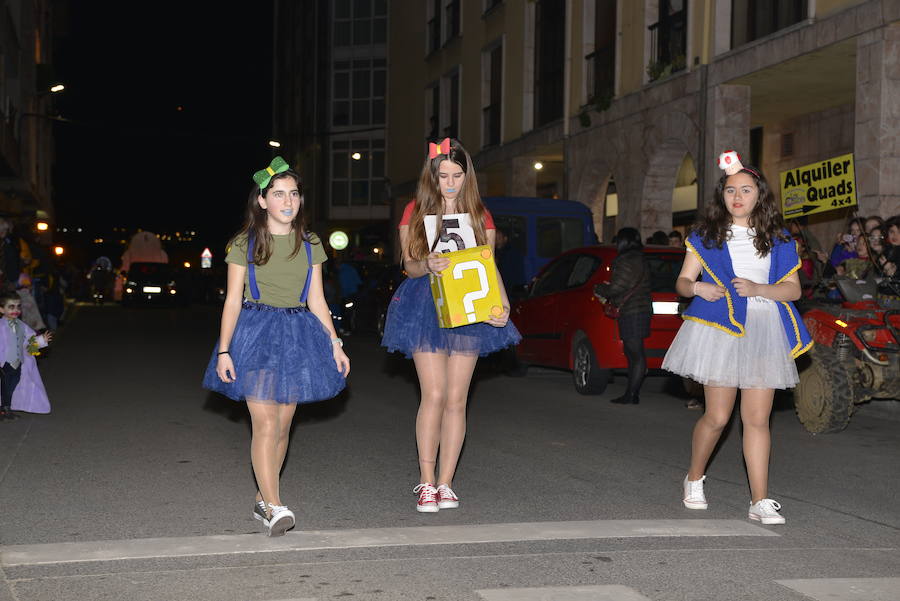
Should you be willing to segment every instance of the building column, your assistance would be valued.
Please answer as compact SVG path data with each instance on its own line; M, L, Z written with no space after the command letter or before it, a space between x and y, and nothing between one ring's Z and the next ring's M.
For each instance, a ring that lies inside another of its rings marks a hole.
M705 159L702 164L697 164L697 172L703 174L698 191L698 210L702 210L706 203L713 199L716 185L722 173L717 164L719 155L726 150L736 150L745 160L749 160L751 117L751 87L743 85L730 85L722 84L707 89L706 94L705 143Z
M893 25L863 34L857 41L856 101L855 110L854 152L859 213L864 216L879 215L886 218L898 213L897 208L900 204L900 104L897 99L900 95L900 26Z
M506 195L514 197L534 197L536 193L537 173L534 168L534 159L527 157L517 157L510 160L506 172Z

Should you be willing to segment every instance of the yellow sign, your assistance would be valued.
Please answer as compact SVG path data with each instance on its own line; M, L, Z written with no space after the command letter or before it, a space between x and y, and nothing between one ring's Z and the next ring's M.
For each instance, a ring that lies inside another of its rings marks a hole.
M851 153L808 165L781 172L781 193L783 214L786 219L857 205L855 175L853 157Z
M444 254L451 262L449 266L441 272L441 276L430 276L431 289L440 327L449 328L486 321L492 316L500 316L503 312L494 257L489 246L478 246L472 248Z

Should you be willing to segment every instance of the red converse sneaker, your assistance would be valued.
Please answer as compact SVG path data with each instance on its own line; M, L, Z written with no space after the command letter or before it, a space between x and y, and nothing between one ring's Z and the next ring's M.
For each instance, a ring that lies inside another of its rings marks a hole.
M414 488L413 492L418 494L418 499L416 508L418 512L438 512L439 510L437 499L437 491L432 483L421 483Z
M440 509L458 508L459 504L459 499L447 484L443 484L437 487L437 504Z

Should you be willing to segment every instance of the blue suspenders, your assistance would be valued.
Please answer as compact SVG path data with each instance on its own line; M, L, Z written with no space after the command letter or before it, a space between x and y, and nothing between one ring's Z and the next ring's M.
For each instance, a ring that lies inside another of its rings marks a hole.
M249 283L251 295L255 301L259 301L260 295L256 279L255 268L253 261L254 238L248 237L248 245L247 258L249 273ZM312 264L312 258L311 245L309 241L304 241L304 245L308 262L308 268L306 276L306 280L300 296L300 302L303 306L306 304L310 285L313 265Z

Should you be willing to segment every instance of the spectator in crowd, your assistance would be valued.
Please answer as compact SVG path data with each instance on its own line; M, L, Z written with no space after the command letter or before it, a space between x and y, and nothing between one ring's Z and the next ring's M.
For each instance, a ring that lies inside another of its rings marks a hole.
M885 223L883 219L880 216L874 215L866 218L864 223L865 227L865 231L867 234L872 232L873 229L878 228L883 228Z
M654 245L669 246L669 236L665 232L661 230L656 230L647 240L647 244Z
M633 228L627 227L619 230L615 238L618 254L612 263L612 271L609 283L597 284L594 289L596 295L619 308L617 320L619 333L628 364L628 383L625 394L610 400L613 404L638 404L640 388L647 372L647 367L643 340L650 335L650 324L652 311L651 298L650 268L644 256L639 232Z
M683 248L684 246L683 234L677 230L673 230L668 234L669 246L680 248Z
M845 260L857 257L856 248L858 238L864 233L864 221L860 218L849 219L846 229L843 233L838 234L834 247L832 249L829 260L830 264L836 268Z
M884 260L882 263L882 269L885 275L893 277L897 275L897 269L900 264L900 215L889 218L885 223L883 230L886 234L884 242L885 248L883 254Z

